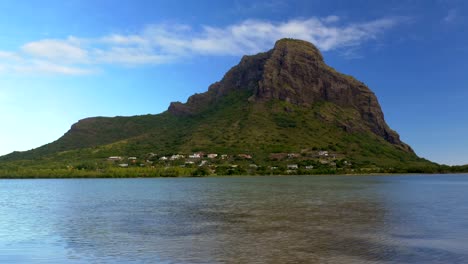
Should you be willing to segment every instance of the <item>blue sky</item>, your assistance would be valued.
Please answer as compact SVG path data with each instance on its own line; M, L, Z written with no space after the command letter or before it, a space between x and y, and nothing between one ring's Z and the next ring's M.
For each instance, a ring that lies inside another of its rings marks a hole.
M244 54L252 54L270 49L276 40L283 37L301 38L312 42L320 48L327 63L339 71L354 76L368 85L377 95L389 124L421 156L440 163L453 164L468 164L468 5L466 1L451 0L429 1L345 1L238 0L234 1L143 1L105 0L83 1L22 1L0 0L0 118L2 125L0 132L0 155L16 150L28 150L53 141L65 133L73 123L80 119L92 116L105 116L155 114L166 110L171 101L184 101L193 93L205 91L210 84L220 79L227 70L236 64Z

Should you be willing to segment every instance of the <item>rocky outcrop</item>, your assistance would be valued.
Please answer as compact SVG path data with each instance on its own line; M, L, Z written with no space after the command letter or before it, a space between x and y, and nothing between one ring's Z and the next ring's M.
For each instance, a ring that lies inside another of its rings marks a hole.
M375 94L366 86L352 77L337 72L325 64L322 55L316 47L310 43L299 40L284 39L277 42L266 63L264 72L256 93L256 98L263 100L275 99L284 100L295 104L308 106L318 102L325 101L330 102L345 108L355 108L360 114L362 119L373 132L391 143L410 150L409 146L403 143L396 132L390 129L384 120L384 116Z
M386 124L382 110L374 93L365 85L352 77L337 72L332 68L326 65L320 52L313 44L301 40L287 39L278 40L272 50L252 56L244 56L239 64L228 71L222 80L210 86L208 92L191 96L185 104L178 102L172 103L168 109L170 113L180 116L195 115L205 109L231 91L244 90L251 92L250 100L254 102L262 102L274 99L286 101L293 104L308 107L320 102L329 102L337 105L345 109L356 109L359 113L363 124L371 131L385 140L406 150L412 152L411 148L400 140L399 135ZM350 129L345 123L344 128Z
M264 68L267 60L271 54L271 50L270 52L262 53L252 56L244 56L239 64L228 71L225 75L222 80L211 85L210 86L207 92L190 96L186 103L176 102L171 103L168 109L169 112L175 115L182 116L194 115L202 111L230 92L238 90L245 90L253 92L257 89L259 80L261 80L264 73Z

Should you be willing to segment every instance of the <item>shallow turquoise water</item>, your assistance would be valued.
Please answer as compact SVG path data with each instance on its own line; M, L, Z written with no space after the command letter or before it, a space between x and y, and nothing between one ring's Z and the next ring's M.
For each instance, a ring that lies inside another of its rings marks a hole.
M0 263L468 263L468 175L408 176L308 176L145 179L68 179L46 180L0 180Z

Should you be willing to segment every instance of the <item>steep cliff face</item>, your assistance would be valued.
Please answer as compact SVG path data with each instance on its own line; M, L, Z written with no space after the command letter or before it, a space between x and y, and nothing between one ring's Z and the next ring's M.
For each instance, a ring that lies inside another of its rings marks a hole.
M264 73L264 68L267 60L271 55L271 50L270 52L262 53L252 56L244 56L239 64L228 71L225 75L222 80L211 85L210 86L207 92L190 96L186 103L176 102L171 103L168 110L171 113L178 116L187 116L194 115L208 108L224 96L233 91L249 91L253 93L257 89L259 80L261 80Z
M263 102L271 100L279 100L306 107L322 102L329 102L344 108L357 110L361 117L361 123L375 134L383 138L387 141L408 151L412 152L411 148L400 140L399 135L386 124L382 110L374 93L366 86L352 77L337 72L330 67L326 65L320 52L313 44L301 40L283 39L277 42L272 50L252 56L244 56L240 63L228 72L221 81L210 86L208 92L191 96L185 104L178 102L170 104L169 112L176 115L195 115L211 105L231 91L244 90L251 93L250 101ZM363 128L352 123L343 123L344 128L350 131Z
M382 137L389 142L410 150L409 146L401 142L399 135L386 124L382 110L374 93L366 86L352 77L337 72L325 64L322 56L317 48L310 43L304 41L283 39L277 42L271 53L271 57L267 60L263 76L259 83L256 97L263 100L274 98L300 105L309 105L323 101L330 102L342 107L355 109L359 111L363 122L376 134Z

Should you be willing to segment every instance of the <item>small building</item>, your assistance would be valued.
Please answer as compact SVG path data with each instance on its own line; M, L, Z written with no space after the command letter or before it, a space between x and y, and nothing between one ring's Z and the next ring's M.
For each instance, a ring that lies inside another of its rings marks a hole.
M110 156L112 157L108 157L107 160L110 161L118 161L122 160L122 157L118 156Z
M238 154L239 159L240 158L247 159L252 159L252 156L248 154Z
M287 169L291 170L298 169L298 165L296 164L288 164L287 167Z
M125 168L129 166L127 163L121 163L123 164L119 164L119 167Z
M173 160L177 160L185 158L185 156L180 154L174 154L176 155L172 155L169 159L173 161Z
M137 160L137 158L135 157L128 157L128 160Z
M305 169L310 170L314 168L315 167L311 165L307 165L306 167L305 165Z
M327 151L319 151L318 154L320 156L328 156L329 154L329 152Z
M300 157L300 154L296 153L288 153L287 156L289 159L298 158Z
M189 154L189 158L194 159L198 159L202 157L201 153L194 153L190 155Z
M255 169L259 168L258 167L258 165L254 164L250 164L249 167Z
M217 155L219 154L210 153L212 154L208 154L207 157L211 159L213 159L219 156Z
M221 160L222 158L223 160L228 158L228 155L226 154L222 154L221 156Z
M159 160L164 161L165 161L169 159L165 156L163 156L159 158Z
M199 167L203 166L208 162L206 160L202 160L200 164L198 165Z

